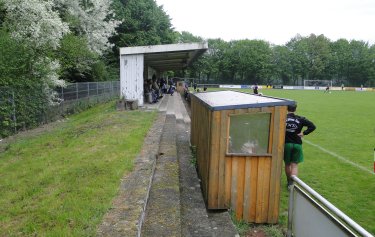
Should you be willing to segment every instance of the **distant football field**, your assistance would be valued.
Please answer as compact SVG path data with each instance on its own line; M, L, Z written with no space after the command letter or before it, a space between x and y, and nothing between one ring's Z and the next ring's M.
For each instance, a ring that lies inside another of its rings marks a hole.
M297 109L296 114L306 117L318 127L315 131L305 137L303 146L305 161L299 165L299 178L305 182L359 224L373 234L375 233L375 185L374 162L375 134L375 92L337 91L326 93L324 91L292 90L264 89L260 91L263 95L297 100ZM285 211L287 206L285 187L282 199L282 208L281 213ZM251 89L243 89L244 92L252 93ZM283 187L285 182L284 173L283 174ZM282 217L281 222L287 221Z

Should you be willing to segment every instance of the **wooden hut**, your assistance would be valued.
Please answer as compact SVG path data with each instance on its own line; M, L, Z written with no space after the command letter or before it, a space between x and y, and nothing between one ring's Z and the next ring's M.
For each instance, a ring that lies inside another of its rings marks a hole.
M191 100L191 143L196 149L197 164L204 197L208 209L226 209L230 208L235 211L236 218L255 223L276 223L278 219L280 192L280 182L281 178L285 132L285 123L287 111L287 105L294 104L295 101L254 95L231 91L218 91L193 94Z

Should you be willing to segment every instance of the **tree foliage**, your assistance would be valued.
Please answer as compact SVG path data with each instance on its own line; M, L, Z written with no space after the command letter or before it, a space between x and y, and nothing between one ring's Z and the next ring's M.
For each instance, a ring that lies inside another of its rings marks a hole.
M117 26L115 35L110 38L110 42L114 44L113 51L107 55L107 62L118 69L118 62L119 48L124 47L167 44L175 43L177 39L177 35L172 26L171 20L164 10L162 6L158 6L154 0L113 0L113 8L115 15L115 19L122 22Z
M121 20L121 23L116 30L117 32L115 36L111 38L111 42L115 44L118 47L124 47L146 45L155 45L172 43L176 41L176 35L172 27L170 19L161 6L158 6L154 0L114 0L114 7L116 19Z
M242 40L226 42L221 40L208 40L209 44L209 48L207 52L194 66L189 72L192 75L197 75L207 82L213 83L217 82L251 84L259 83L268 84L282 84L303 85L303 79L326 80L333 80L336 85L342 84L356 86L362 85L375 86L375 60L374 47L362 41L340 39L334 42L330 40L323 35L316 35L312 34L306 37L298 35L294 37L285 45L271 45L267 42L262 40Z
M41 78L55 74L49 72L49 67L45 67L40 61L33 63L34 53L27 44L20 44L12 39L7 32L0 30L0 87L0 137L7 136L13 131L14 123L14 106L13 101L17 100L17 119L24 122L21 124L17 124L18 128L35 126L35 121L40 118L42 112L46 105L50 104L50 93L49 88ZM48 61L47 63L52 63L52 61Z

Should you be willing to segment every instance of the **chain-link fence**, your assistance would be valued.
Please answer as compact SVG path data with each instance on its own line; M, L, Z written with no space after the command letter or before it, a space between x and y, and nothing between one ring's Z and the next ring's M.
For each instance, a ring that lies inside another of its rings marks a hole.
M56 120L67 114L72 114L88 108L96 104L105 102L120 96L120 81L108 81L106 82L90 82L69 84L65 87L59 87L55 89L56 94L54 103L49 102L45 99L41 88L39 95L25 92L21 93L14 88L0 87L0 138L8 136L15 133L20 130L23 130Z
M8 88L4 87L0 89L0 132L1 130L0 137L4 134L9 134L17 132L16 112L14 91ZM5 128L8 128L9 131L5 131Z
M56 91L59 95L58 97L63 101L79 100L91 97L95 97L103 95L113 95L111 96L119 95L120 89L120 81L110 81L108 82L90 82L78 83L70 84L65 87L57 88Z

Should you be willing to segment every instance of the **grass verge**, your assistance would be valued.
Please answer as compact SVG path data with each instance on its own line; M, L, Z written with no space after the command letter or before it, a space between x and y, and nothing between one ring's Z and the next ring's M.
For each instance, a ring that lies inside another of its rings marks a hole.
M94 236L98 225L106 211L110 208L112 200L115 196L122 176L133 169L133 160L140 150L142 146L144 138L156 117L156 113L137 111L116 112L113 101L88 110L82 113L72 116L66 121L58 125L51 131L29 138L22 138L10 144L4 152L0 153L0 236Z
M282 227L278 225L259 224L255 224L244 222L246 221L240 220L240 221L235 218L235 213L231 211L230 214L231 214L231 218L236 229L240 236L248 236L252 237L259 236L280 237L284 236Z

